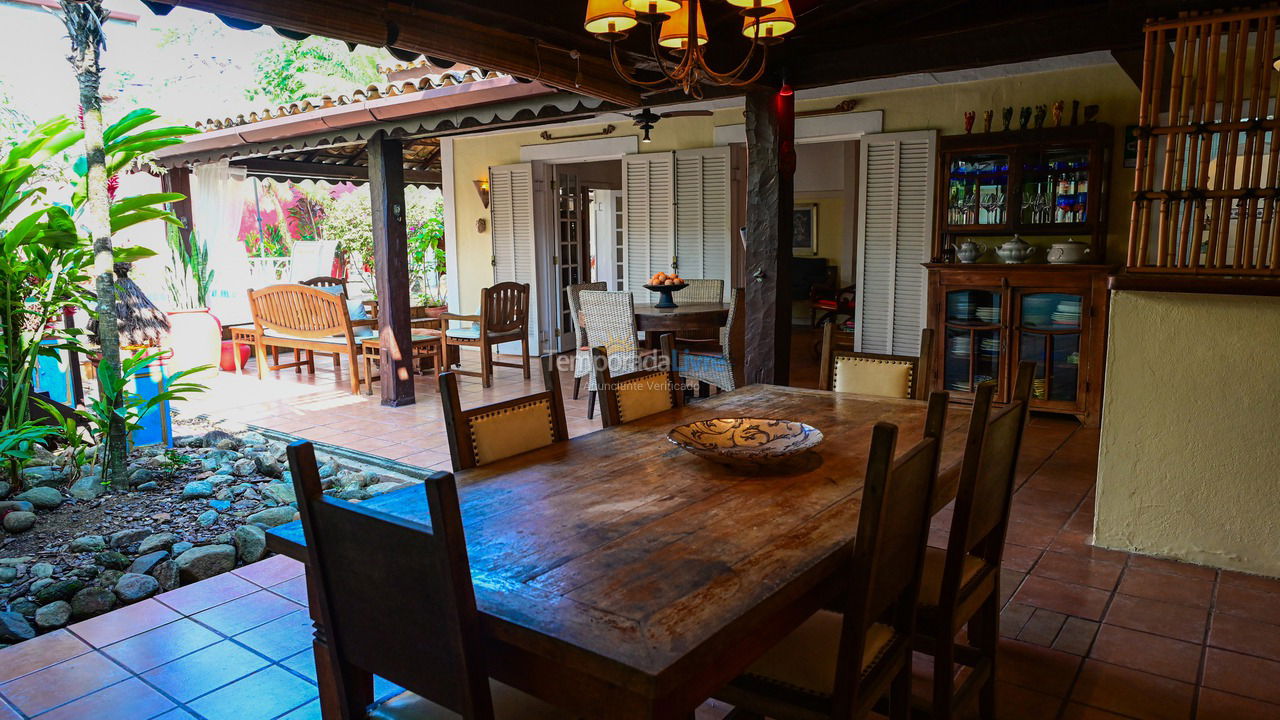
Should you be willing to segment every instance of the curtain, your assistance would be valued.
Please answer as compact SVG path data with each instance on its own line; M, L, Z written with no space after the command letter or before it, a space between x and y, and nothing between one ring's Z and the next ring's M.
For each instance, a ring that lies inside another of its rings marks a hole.
M244 210L244 169L231 167L226 159L214 162L195 165L193 175L193 224L196 237L208 245L210 261L214 274L209 300L210 310L224 324L246 323L252 320L247 298L247 286L250 270L247 252L238 235Z

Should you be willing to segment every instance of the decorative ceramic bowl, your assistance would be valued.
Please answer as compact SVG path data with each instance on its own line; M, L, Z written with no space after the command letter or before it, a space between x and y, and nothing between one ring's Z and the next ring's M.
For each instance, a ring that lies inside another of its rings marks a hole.
M729 466L754 469L776 465L795 455L814 448L824 440L821 430L801 422L771 419L749 418L717 418L690 423L672 429L667 436L672 443L695 455Z

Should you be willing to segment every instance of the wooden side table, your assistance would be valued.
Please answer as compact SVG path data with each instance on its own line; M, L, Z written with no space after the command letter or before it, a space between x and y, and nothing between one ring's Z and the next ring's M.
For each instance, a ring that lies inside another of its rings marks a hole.
M418 361L418 372L425 374L426 370L425 365L429 362L436 379L443 368L444 346L440 330L422 329L416 327L412 330L411 357ZM361 340L361 356L364 368L363 379L366 394L372 395L372 384L376 377L373 371L374 364L380 362L380 337L375 336ZM457 363L456 349L453 349L451 361Z

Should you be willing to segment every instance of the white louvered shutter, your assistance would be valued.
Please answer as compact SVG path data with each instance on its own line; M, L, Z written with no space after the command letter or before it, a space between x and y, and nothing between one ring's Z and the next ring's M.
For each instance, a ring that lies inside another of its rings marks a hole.
M861 143L857 300L855 347L862 352L914 355L919 353L920 332L925 323L926 272L922 264L928 261L933 219L932 199L936 161L936 131L917 131L863 136Z
M624 289L633 293L639 302L650 302L650 293L642 287L655 272L670 272L674 251L675 218L674 207L674 161L672 153L651 153L623 157L624 239L625 276Z
M535 231L534 194L532 165L522 164L489 167L490 199L490 229L493 252L493 283L507 282L528 283L530 287L530 308L529 312L530 334L536 348L538 321L538 289L535 253ZM479 310L479 305L473 308L461 308L459 312L470 313Z
M730 288L731 194L730 149L726 147L676 151L675 156L675 253L678 273L684 278L707 278L723 280L726 288Z

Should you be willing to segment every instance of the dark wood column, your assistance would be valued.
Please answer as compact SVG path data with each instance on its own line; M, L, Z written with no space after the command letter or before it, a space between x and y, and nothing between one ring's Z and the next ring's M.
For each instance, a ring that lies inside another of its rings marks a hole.
M180 193L186 196L184 200L172 203L171 207L173 212L184 225L180 230L184 246L189 247L190 238L194 229L193 210L191 195L191 169L184 167L177 167L168 170L161 178L162 191L167 193L171 192Z
M405 209L402 142L379 131L368 141L369 186L371 199L374 260L378 309L378 331L381 342L380 377L381 401L384 406L399 406L413 404L415 400L413 380L410 323L410 297Z
M747 193L745 370L746 383L762 382L785 385L789 383L791 327L791 248L795 160L794 141L794 96L786 86L780 91L754 87L746 95L747 171Z

